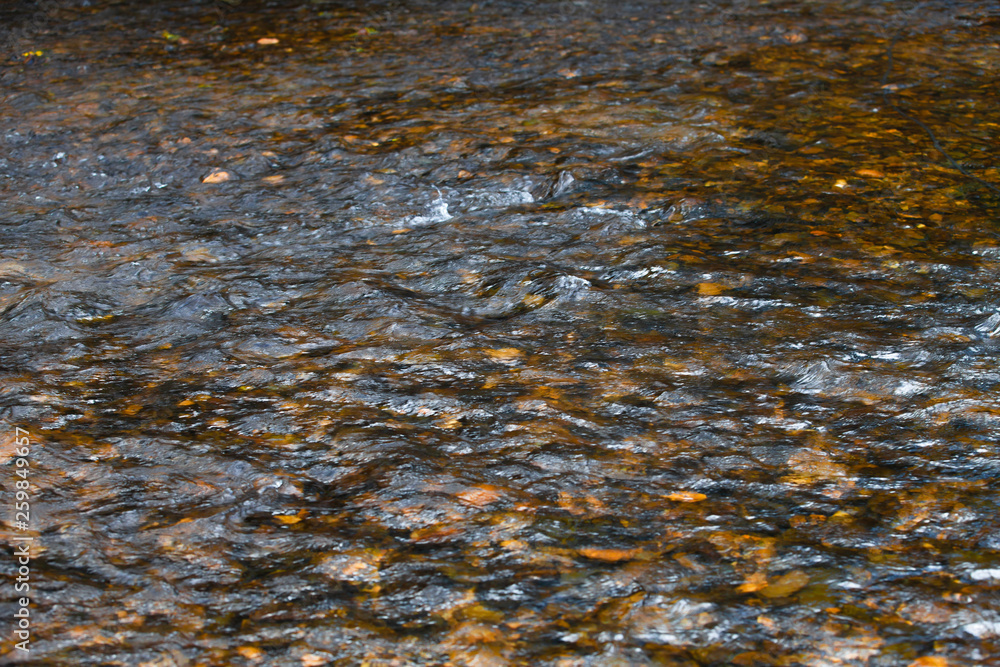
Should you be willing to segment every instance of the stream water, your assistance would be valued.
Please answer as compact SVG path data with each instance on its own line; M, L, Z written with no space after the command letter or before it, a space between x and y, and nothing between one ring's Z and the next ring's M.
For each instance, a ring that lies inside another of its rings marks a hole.
M168 1L11 4L0 76L0 470L4 521L3 662L39 665L416 665L495 666L1000 665L1000 362L1000 168L1000 15L994 2L673 1ZM30 653L15 648L17 548L30 535ZM30 522L15 525L16 427L29 432Z

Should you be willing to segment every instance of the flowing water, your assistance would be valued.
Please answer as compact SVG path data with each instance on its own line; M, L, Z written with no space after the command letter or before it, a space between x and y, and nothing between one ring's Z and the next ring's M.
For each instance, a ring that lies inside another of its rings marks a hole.
M473 665L808 665L1000 665L1000 362L1000 199L1000 15L992 2L679 1L183 1L148 3L94 0L11 10L0 78L0 393L4 518L3 661L39 665ZM15 648L17 537L32 536L30 654ZM30 433L30 522L14 524L15 426Z

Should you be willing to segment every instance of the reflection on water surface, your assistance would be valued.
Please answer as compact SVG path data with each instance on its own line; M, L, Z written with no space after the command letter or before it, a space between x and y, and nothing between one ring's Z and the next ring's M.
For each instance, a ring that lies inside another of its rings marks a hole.
M998 126L996 8L985 2L952 3L420 2L205 3L175 0L140 9L111 1L59 6L13 35L1 70L0 289L3 419L32 432L33 664L170 665L985 665L1000 657L997 416L1000 244L996 231ZM979 182L955 170L912 117L931 127L942 148ZM12 472L13 440L1 456ZM7 661L20 659L6 634Z

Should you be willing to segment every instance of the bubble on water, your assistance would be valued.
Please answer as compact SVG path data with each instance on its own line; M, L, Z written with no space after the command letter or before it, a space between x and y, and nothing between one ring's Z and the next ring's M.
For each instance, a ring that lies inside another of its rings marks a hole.
M1000 621L990 620L984 620L966 624L962 626L962 630L980 639L1000 637Z
M405 218L402 223L404 227L407 226L417 227L450 220L453 216L449 212L449 207L440 190L436 187L437 197L429 204L429 211L427 215L418 215Z
M975 324L974 330L984 336L991 338L1000 334L1000 313L994 313L984 320L976 325Z
M569 191L576 179L574 177L569 171L562 171L559 175L558 179L553 189L552 194L553 197L558 197Z

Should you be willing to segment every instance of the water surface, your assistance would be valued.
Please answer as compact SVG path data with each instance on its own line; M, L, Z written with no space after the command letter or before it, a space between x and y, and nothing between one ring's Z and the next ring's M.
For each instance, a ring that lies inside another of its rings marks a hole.
M29 664L148 665L984 665L1000 659L997 351L1000 332L997 142L1000 114L996 7L986 2L371 2L158 2L154 8L98 0L20 19L0 70L0 341L3 420L32 432L33 636ZM13 490L12 440L6 440L4 489ZM21 660L5 634L6 661Z

